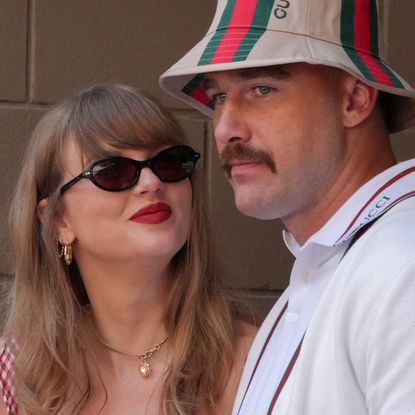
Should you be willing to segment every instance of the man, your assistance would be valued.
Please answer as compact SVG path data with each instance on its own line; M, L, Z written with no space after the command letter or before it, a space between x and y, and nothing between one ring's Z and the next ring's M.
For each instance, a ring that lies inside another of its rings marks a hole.
M281 218L285 226L284 238L287 246L296 257L288 288L279 299L262 326L251 350L240 385L233 412L242 415L402 415L415 414L415 159L396 164L389 142L389 133L403 130L415 124L415 91L383 61L382 36L384 3L372 0L219 0L213 23L204 39L161 77L161 86L173 95L213 117L215 137L225 172L234 190L236 205L243 213L262 219Z

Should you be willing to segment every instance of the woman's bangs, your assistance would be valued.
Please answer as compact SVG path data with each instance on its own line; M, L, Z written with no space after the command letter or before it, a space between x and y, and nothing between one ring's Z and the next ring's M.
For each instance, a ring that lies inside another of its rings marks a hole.
M102 102L84 103L75 109L69 121L67 137L72 137L86 159L91 160L106 155L113 149L121 150L126 149L155 149L165 146L181 144L185 141L184 134L174 121L148 102L142 98L135 102L124 98L121 103L115 100Z

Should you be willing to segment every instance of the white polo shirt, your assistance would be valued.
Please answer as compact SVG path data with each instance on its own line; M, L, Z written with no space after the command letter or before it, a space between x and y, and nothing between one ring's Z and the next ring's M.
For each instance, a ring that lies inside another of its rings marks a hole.
M343 257L355 234L399 202L415 194L415 159L398 164L376 176L359 189L318 232L311 236L303 246L299 245L290 233L284 232L285 243L296 259L291 273L289 286L263 324L251 349L241 381L233 411L233 415L269 415L273 414L284 415L289 403L291 383L290 374L301 351L302 341L321 297L330 279Z

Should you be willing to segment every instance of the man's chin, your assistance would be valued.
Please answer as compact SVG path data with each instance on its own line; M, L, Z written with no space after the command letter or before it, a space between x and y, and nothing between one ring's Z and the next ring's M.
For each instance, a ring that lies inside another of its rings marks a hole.
M270 220L277 219L280 217L276 213L271 211L269 208L262 206L260 202L255 203L251 200L241 200L236 197L235 202L236 207L242 214L246 216L251 217L262 220Z

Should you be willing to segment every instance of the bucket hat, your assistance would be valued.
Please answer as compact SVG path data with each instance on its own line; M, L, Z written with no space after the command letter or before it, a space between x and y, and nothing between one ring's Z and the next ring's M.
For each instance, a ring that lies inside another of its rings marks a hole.
M398 132L415 124L415 90L396 72L389 66L385 59L385 20L387 13L388 2L381 0L218 0L216 12L212 23L207 33L199 43L160 77L160 85L168 93L201 111L208 116L213 116L213 104L205 94L201 84L204 73L254 67L261 67L299 62L324 65L340 68L366 83L386 93L386 114L389 132Z

